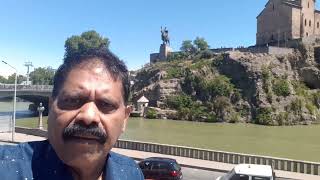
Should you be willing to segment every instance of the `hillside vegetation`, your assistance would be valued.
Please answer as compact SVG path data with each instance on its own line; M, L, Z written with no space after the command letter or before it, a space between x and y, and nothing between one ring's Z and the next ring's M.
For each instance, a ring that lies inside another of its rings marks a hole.
M319 123L320 119L320 93L318 89L320 84L319 77L319 67L313 56L314 52L309 52L307 47L302 46L293 53L285 56L278 56L266 54L258 54L246 53L235 51L217 54L212 53L209 49L193 53L181 52L172 54L168 61L149 65L137 71L136 76L135 83L133 87L133 103L144 94L150 101L149 105L154 117L182 120L212 122L227 122L231 123L244 122L266 125L289 125Z

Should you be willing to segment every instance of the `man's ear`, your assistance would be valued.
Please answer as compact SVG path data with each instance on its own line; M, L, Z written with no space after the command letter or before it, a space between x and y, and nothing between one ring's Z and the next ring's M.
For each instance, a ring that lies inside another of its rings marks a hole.
M125 109L125 118L123 123L122 132L123 133L125 131L127 123L133 108L132 107L131 105L127 105Z

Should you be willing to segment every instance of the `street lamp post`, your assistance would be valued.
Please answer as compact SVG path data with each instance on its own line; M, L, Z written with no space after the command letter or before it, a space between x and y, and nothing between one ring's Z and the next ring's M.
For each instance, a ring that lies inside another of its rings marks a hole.
M1 61L5 64L6 64L15 70L15 79L14 94L13 110L13 115L12 130L12 142L14 142L15 133L15 129L16 113L16 99L17 83L17 69L12 66L6 62L5 61Z

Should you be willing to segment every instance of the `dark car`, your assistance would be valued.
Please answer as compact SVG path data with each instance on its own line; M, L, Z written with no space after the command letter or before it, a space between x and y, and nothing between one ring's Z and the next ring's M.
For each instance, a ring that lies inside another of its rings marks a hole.
M175 159L167 158L154 157L150 157L143 160L139 162L139 165L142 170L145 179L164 180L182 180L183 177L180 165L179 165Z

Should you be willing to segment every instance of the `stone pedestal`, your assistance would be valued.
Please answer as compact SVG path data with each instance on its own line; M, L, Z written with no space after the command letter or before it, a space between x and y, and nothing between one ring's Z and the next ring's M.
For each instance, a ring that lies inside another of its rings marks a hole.
M160 48L159 53L154 53L150 54L150 62L151 64L154 63L161 61L166 61L168 57L168 56L172 51L172 49L166 44L161 44Z
M161 44L159 53L158 58L160 61L164 61L167 60L168 55L172 52L171 48L167 45L165 44Z
M42 118L43 120L42 116L43 118L43 112L45 109L46 108L42 106L42 103L40 103L38 108L37 109L39 113L39 117L38 126L39 129L43 129L43 123Z

